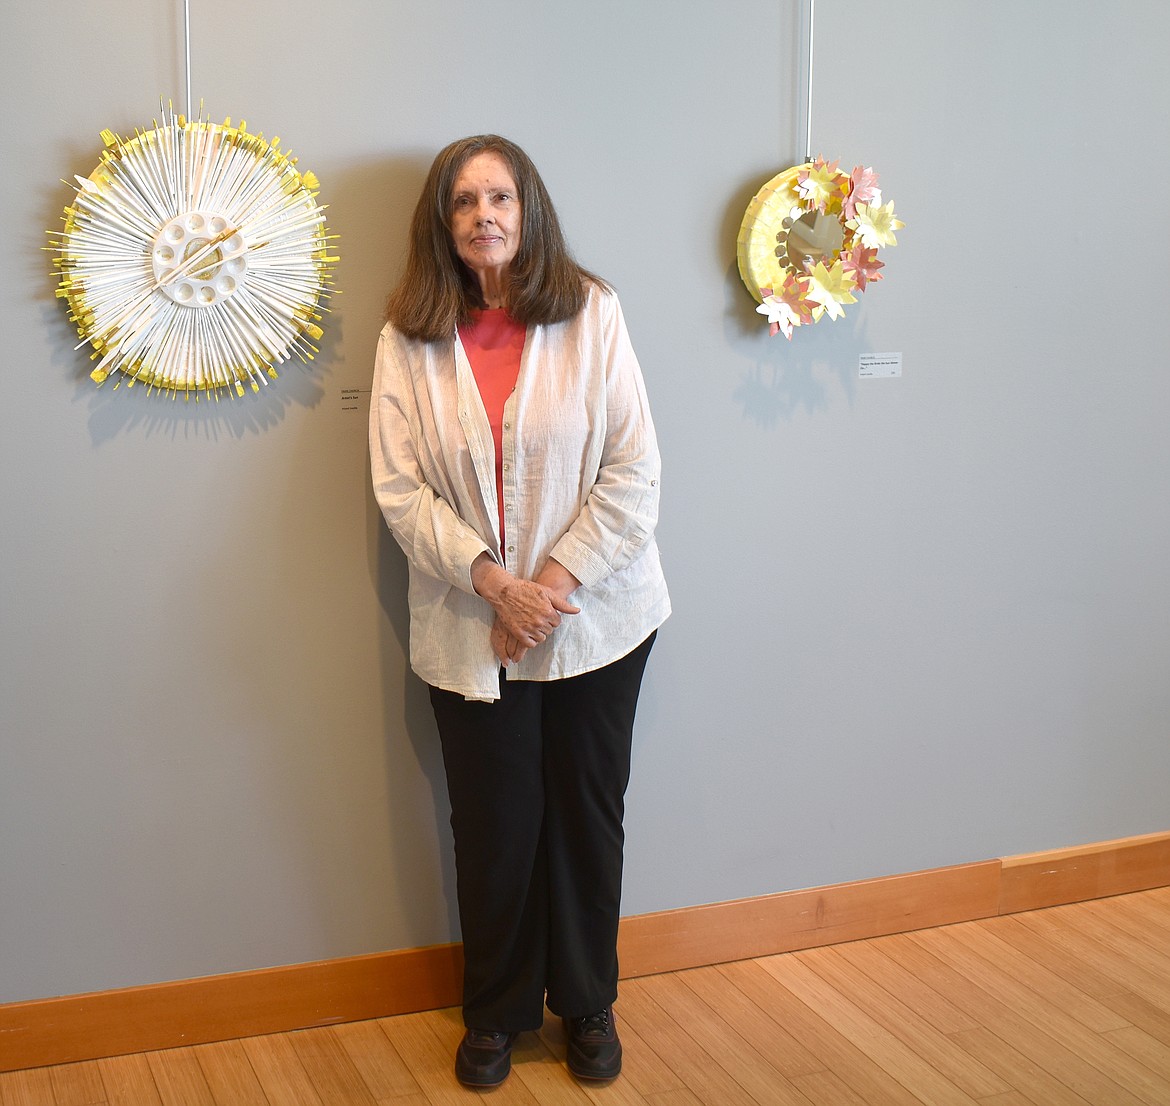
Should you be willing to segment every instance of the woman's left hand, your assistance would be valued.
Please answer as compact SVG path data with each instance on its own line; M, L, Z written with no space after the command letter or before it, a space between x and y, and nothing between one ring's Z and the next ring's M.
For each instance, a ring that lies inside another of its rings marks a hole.
M493 650L502 665L506 667L511 663L518 663L528 651L528 647L522 645L516 637L509 632L498 616L493 623L490 635L490 639Z

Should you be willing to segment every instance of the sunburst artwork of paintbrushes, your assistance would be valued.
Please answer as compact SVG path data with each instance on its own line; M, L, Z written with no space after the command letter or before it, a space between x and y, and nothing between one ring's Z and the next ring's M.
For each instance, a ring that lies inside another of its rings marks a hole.
M50 244L59 273L58 297L66 300L83 345L92 346L92 378L100 384L111 378L176 395L243 395L276 377L276 365L295 355L306 361L316 354L336 261L313 173L299 171L292 155L240 123L190 119L164 108L162 121L125 139L105 130L99 165L86 177L76 176L78 190Z
M75 175L76 194L48 241L58 278L57 297L65 301L80 338L77 348L91 347L92 377L100 386L109 380L185 398L255 393L277 376L276 366L294 356L306 362L314 358L333 287L336 236L328 233L316 175L298 168L298 159L279 142L249 131L245 121L214 123L202 113L192 119L190 0L184 0L186 39L186 114L164 102L160 119L126 137L104 129L98 165L87 176Z

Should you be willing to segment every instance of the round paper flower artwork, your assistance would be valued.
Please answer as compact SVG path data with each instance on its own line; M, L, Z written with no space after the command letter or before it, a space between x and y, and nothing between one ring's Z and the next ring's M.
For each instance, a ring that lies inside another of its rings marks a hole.
M896 245L895 231L905 226L895 215L892 201L884 205L874 169L860 166L848 174L838 169L838 163L817 159L781 172L760 189L746 210L737 242L738 268L748 289L760 304L757 311L766 317L772 335L782 332L790 339L795 328L827 317L837 319L869 284L882 279L878 248Z
M245 122L216 124L164 114L163 124L125 139L105 130L100 162L88 178L76 177L80 188L51 244L60 276L57 296L66 300L82 341L92 347L93 379L101 385L112 376L175 395L244 395L246 386L255 392L277 375L275 366L295 354L305 362L314 356L336 256L331 255L323 208L316 202L317 179L296 169L296 159L259 135L247 133Z

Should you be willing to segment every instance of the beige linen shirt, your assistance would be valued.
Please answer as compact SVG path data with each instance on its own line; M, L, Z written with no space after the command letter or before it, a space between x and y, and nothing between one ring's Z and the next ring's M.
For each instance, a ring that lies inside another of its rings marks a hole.
M532 579L552 556L582 583L570 598L581 613L564 617L549 639L506 670L507 679L552 680L591 671L626 655L665 620L671 609L654 534L658 514L660 459L644 384L615 294L591 284L585 308L567 323L528 326L516 387L504 406L502 442L505 546L500 545L493 437L471 368L457 333L450 341L427 343L407 339L387 323L379 339L370 415L372 486L389 528L409 559L410 665L425 682L481 701L499 698L501 665L488 640L495 612L471 585L471 563L485 551L517 578Z

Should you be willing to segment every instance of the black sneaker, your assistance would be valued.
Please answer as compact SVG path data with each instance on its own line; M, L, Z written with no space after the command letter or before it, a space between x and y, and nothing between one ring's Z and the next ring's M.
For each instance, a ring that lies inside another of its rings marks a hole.
M510 1072L512 1046L518 1034L512 1033L482 1031L468 1028L456 1052L455 1073L460 1082L473 1087L493 1087L502 1083Z
M567 1038L567 1061L569 1069L577 1078L587 1080L611 1080L620 1073L622 1064L622 1048L616 1032L612 1006L586 1017L563 1019Z

